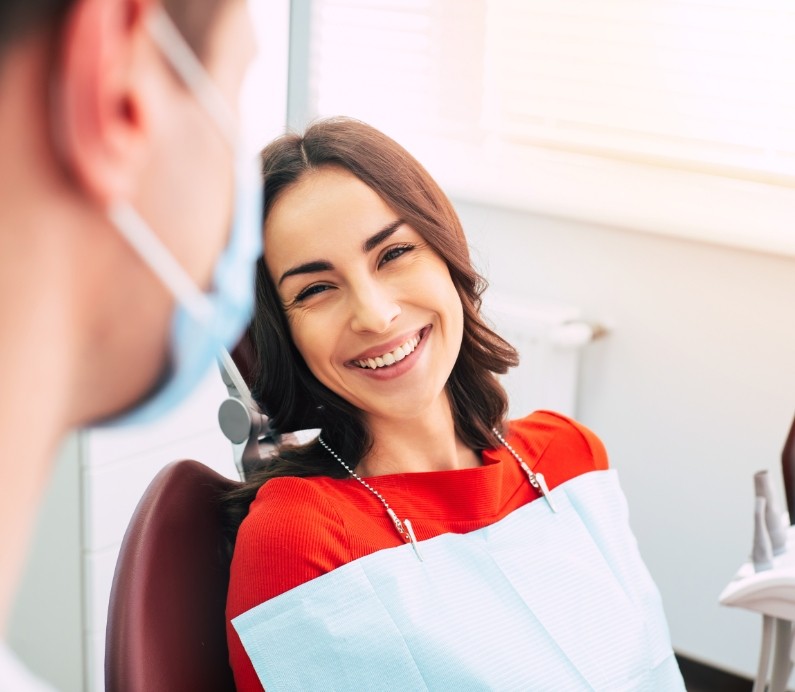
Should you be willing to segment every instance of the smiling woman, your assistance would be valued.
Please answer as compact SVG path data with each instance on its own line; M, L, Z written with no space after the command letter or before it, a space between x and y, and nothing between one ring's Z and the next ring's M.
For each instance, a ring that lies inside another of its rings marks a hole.
M286 446L227 501L237 534L227 607L231 663L239 690L276 689L684 689L670 646L659 595L640 558L627 521L624 500L600 440L584 426L552 412L536 412L519 421L506 422L507 397L495 376L518 362L516 351L485 324L479 313L484 282L471 265L463 229L448 199L417 161L391 139L361 122L340 118L316 123L303 135L282 136L263 151L265 260L259 265L254 336L258 359L254 395L280 432L319 427L320 437L302 446Z
M416 300L436 301L447 310L462 312L454 356L446 374L437 377L449 392L454 421L468 447L480 450L498 444L490 429L505 416L507 397L494 376L517 363L516 351L486 325L479 313L481 293L486 284L471 264L464 231L449 200L418 162L398 144L373 128L347 118L316 123L303 137L288 135L271 144L263 154L266 195L265 222L266 262L260 264L257 284L258 308L253 330L260 361L253 392L280 432L321 427L343 457L362 461L374 440L364 420L366 410L329 384L332 372L341 386L351 360L388 353L431 324L429 306L415 306ZM265 475L345 475L313 448L285 451ZM435 350L455 339L451 315L438 324ZM320 363L314 355L320 347L344 349ZM385 336L378 321L394 318L390 311L402 313L388 325ZM350 335L341 324L350 312ZM403 304L405 292L411 292L410 304Z
M278 292L289 324L292 339L310 371L323 386L359 410L373 439L382 439L376 430L400 420L415 419L436 430L451 415L445 386L455 364L462 341L463 323L462 305L445 262L417 231L399 218L374 190L343 168L328 165L307 175L280 196L272 207L266 225L266 265L271 276L280 276ZM387 448L365 456L383 466L398 466Z

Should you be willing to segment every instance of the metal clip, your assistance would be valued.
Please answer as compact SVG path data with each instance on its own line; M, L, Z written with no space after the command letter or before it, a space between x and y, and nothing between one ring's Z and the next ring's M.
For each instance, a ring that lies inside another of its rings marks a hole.
M418 543L415 536L411 522L409 519L405 519L404 522L409 535L412 546L417 557L421 562L423 559L419 549Z
M542 473L534 473L524 461L518 460L522 468L525 472L532 486L540 492L547 502L550 508L554 512L558 512L550 496L550 492Z
M547 485L544 477L542 473L534 473L534 476L539 484L542 495L543 495L552 511L556 513L557 510L551 498L549 489Z
M406 543L411 543L413 550L420 561L423 561L413 529L410 519L406 519L402 523L392 508L387 507L387 512L394 524L398 532Z
M398 532L405 541L410 540L406 532L402 523L394 511L389 506L386 509L388 515L392 520L395 527Z

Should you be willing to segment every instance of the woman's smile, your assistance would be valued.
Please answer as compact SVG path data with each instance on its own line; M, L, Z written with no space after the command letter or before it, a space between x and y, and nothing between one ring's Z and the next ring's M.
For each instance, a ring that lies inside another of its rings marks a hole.
M408 338L400 337L397 347L391 348L391 344L381 347L370 349L363 354L345 364L360 371L362 375L380 380L390 379L401 376L413 367L423 352L426 341L430 334L431 324L416 332Z

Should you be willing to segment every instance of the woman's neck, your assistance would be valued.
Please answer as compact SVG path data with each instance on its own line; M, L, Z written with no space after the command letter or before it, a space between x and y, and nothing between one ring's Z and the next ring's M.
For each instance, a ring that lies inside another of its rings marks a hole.
M434 411L426 411L412 419L400 419L370 418L367 422L373 441L373 447L358 466L357 471L362 476L375 476L388 474L452 470L475 467L481 464L480 456L466 446L456 434L452 411L446 397Z

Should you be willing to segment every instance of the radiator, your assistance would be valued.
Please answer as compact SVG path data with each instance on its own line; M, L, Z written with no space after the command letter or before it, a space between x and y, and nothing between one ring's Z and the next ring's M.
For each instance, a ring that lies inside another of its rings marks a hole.
M532 411L542 409L553 410L571 417L577 417L577 399L581 352L584 346L606 332L602 326L584 320L579 309L568 306L527 302L504 294L486 292L482 312L494 330L518 350L521 364L500 378L509 395L509 414L511 418L523 417Z

